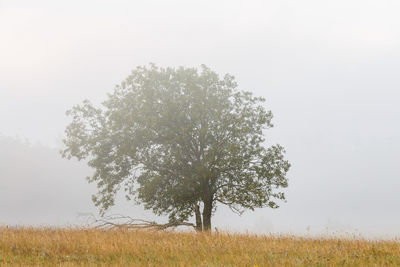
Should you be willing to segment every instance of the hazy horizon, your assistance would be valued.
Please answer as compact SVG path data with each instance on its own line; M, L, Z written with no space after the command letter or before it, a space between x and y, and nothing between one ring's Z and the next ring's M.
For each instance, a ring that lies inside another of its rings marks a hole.
M292 167L288 175L287 201L278 209L259 209L239 217L226 209L218 209L213 221L213 227L256 232L323 232L328 228L333 231L345 231L373 235L400 236L400 215L396 212L400 197L400 173L397 161L400 153L399 127L396 123L400 114L400 80L397 73L400 66L400 19L397 15L400 5L398 1L337 1L333 2L309 1L201 1L70 1L61 3L52 1L7 1L0 4L0 134L43 144L44 160L53 160L57 168L47 172L41 157L31 158L34 149L14 153L11 145L3 150L0 171L0 224L45 224L60 225L79 222L75 215L79 212L97 212L90 199L96 189L84 179L91 171L85 164L63 159L58 154L64 129L69 120L64 111L86 99L98 104L137 66L152 63L165 67L198 67L203 63L222 75L228 73L235 76L240 88L266 98L266 107L272 111L274 128L265 133L269 144L279 143L285 147ZM121 200L114 211L150 216L141 209ZM37 170L34 175L24 172L24 168ZM55 174L58 168L64 171L58 179ZM23 160L25 166L17 165Z

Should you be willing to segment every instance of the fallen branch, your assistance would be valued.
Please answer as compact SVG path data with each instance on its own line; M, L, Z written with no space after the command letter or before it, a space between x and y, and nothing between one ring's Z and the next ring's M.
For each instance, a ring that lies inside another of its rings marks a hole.
M161 230L165 230L169 228L175 228L179 226L189 226L195 228L195 226L193 223L177 221L174 221L163 224L156 223L155 221L150 221L141 219L137 219L127 216L121 215L115 214L117 215L111 215L99 218L97 218L92 214L87 215L88 219L88 223L94 227L100 229L140 229Z

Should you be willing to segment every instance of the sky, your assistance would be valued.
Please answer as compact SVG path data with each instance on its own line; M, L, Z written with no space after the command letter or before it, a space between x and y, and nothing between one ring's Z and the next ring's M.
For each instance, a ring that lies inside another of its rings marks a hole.
M359 233L366 235L400 236L399 191L400 187L398 162L400 151L400 127L397 123L400 113L398 102L400 97L398 72L400 65L400 1L342 1L290 0L274 1L121 1L16 1L2 0L0 4L0 133L6 136L15 136L56 149L60 148L65 126L70 122L64 111L86 99L99 103L137 66L152 63L162 66L178 66L197 67L203 63L222 75L228 73L235 76L240 88L266 98L266 105L274 114L274 128L265 133L269 144L279 143L285 147L292 167L288 175L287 201L277 210L261 209L238 216L223 208L217 211L214 225L222 229L268 233L320 233L328 231ZM15 214L1 223L17 223L22 224L75 222L71 212L96 211L88 198L80 211L78 206L64 207L69 213L57 213L60 219L56 220L43 216L42 220L26 214L22 208L11 203L2 207L1 214ZM6 184L17 193L20 183L35 183L28 174L21 174L26 180L0 177L0 187ZM96 189L86 184L84 176L69 185L81 196L91 195ZM140 209L122 201L116 209L123 212L133 212ZM82 173L91 172L81 163L68 163ZM31 194L40 194L51 189L45 187L32 189ZM51 202L51 193L41 205ZM60 178L56 181L60 185L67 182ZM58 208L48 206L49 213Z

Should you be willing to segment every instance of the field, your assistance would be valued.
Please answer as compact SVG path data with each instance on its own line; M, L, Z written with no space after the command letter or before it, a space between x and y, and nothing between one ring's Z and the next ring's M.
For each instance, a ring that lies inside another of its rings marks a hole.
M400 266L400 242L390 241L371 241L355 239L319 239L284 236L278 237L222 233L204 234L168 232L152 232L116 230L70 229L0 228L0 266L29 266L33 265L50 266L161 266L286 266Z

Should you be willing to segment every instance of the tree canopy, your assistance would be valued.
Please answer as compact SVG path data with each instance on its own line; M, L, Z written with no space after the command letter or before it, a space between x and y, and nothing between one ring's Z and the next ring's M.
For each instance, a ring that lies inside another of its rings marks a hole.
M97 183L99 191L93 198L94 202L103 212L113 205L116 193L121 189L125 190L128 199L133 198L158 215L169 215L170 221L187 221L190 217L195 216L197 230L211 230L211 217L219 202L240 213L247 209L266 207L277 208L276 200L284 200L286 195L278 189L288 186L286 174L291 164L284 158L284 148L279 145L265 146L264 130L272 127L272 113L263 107L264 99L246 91L239 90L234 77L227 74L223 78L203 64L200 69L183 67L175 68L162 68L153 64L149 66L137 67L107 98L98 108L87 100L66 112L73 119L66 129L65 148L61 153L68 158L88 159L88 165L94 168L94 174L87 180Z

